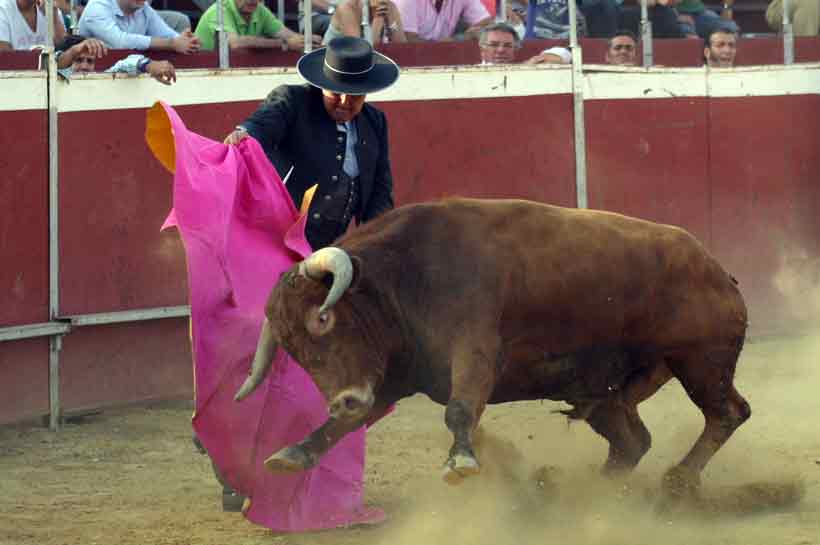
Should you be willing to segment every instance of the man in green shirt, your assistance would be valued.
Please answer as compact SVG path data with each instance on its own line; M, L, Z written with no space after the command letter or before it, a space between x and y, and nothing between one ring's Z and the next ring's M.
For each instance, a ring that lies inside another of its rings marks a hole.
M216 0L222 2L224 9L224 29L227 35L230 48L278 48L294 50L303 50L305 37L290 30L259 0ZM196 28L195 33L200 40L202 49L211 50L216 47L217 13L218 3L214 2L202 15ZM321 36L313 35L313 45L321 45Z

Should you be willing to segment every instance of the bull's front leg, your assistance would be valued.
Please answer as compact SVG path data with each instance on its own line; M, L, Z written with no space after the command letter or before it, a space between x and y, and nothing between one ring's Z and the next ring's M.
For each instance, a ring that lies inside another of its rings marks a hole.
M495 384L496 371L497 349L486 347L482 349L473 347L467 350L457 352L452 359L452 389L445 413L445 423L453 435L454 441L444 468L443 479L450 484L459 484L463 478L480 473L480 466L473 449L472 438L473 432L477 427L481 416Z
M269 471L276 473L291 473L309 470L317 465L322 456L347 434L365 425L370 425L387 413L391 405L388 401L380 399L361 399L354 394L346 393L332 403L330 409L330 416L325 423L300 442L284 448L267 459L264 464Z

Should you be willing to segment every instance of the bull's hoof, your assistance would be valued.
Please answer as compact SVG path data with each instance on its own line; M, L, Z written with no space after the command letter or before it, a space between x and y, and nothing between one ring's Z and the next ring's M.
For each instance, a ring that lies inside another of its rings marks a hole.
M315 464L315 460L303 447L297 446L293 446L285 448L274 454L265 461L264 466L270 471L274 473L295 473L311 469Z
M671 511L685 503L690 502L697 499L700 486L700 478L698 474L680 466L676 466L667 471L663 476L662 487L662 495L657 510L662 513Z
M476 459L470 455L459 454L450 457L445 464L444 468L443 477L444 481L452 485L460 484L464 478L480 473L480 467Z

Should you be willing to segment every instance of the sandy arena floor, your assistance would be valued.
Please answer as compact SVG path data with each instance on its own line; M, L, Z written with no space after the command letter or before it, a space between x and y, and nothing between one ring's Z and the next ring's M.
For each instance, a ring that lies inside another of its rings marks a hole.
M550 545L820 545L820 340L806 340L748 343L739 366L737 385L752 405L753 415L711 463L704 475L704 494L717 499L734 485L764 481L763 489L800 484L805 491L802 501L774 509L751 510L728 505L725 512L705 511L658 515L654 509L661 473L688 450L701 428L702 418L674 381L641 406L641 413L653 434L654 445L632 477L616 483L598 477L597 469L606 456L606 443L581 422L569 426L563 417L550 413L561 404L533 402L491 407L484 416L480 476L455 488L440 480L440 468L451 442L443 422L443 408L420 396L402 402L397 411L375 427L369 435L366 494L369 503L383 506L391 517L385 525L369 529L344 529L304 535L277 535L247 522L239 514L221 512L221 495L206 458L197 454L190 441L190 402L113 410L68 425L58 434L33 426L0 427L0 544L7 545L204 545L314 544L321 545Z

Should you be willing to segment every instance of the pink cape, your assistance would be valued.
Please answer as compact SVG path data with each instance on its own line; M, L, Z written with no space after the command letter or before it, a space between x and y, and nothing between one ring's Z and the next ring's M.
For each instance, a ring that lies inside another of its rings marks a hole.
M237 146L228 146L189 132L173 108L158 102L148 111L146 139L154 154L174 176L173 187L173 209L162 227L176 226L181 234L187 257L195 379L194 430L226 481L250 500L243 511L248 520L278 531L292 532L330 528L367 521L368 515L362 505L365 429L351 433L323 457L319 465L307 473L273 475L263 467L264 459L287 445L298 442L327 419L326 403L307 374L281 349L267 378L253 394L238 404L232 398L248 374L261 326L266 298L281 274L312 251L304 235L304 215L299 215L283 183L256 140L249 138Z

